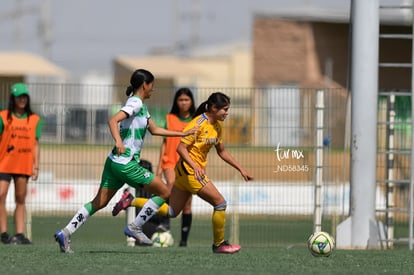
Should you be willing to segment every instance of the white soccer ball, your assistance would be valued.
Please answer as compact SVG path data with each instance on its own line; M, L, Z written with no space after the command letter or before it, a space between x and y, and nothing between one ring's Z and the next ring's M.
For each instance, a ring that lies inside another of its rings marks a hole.
M320 257L327 257L331 255L335 247L335 242L333 238L329 233L321 231L322 232L316 232L311 235L308 240L308 248L313 256Z
M174 242L174 240L172 235L169 230L165 232L156 232L152 235L151 239L152 241L152 245L155 247L168 247L173 246Z

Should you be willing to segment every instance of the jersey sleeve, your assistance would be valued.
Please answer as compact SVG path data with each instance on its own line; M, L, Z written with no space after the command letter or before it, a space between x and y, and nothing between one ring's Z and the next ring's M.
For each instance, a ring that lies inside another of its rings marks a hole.
M139 112L143 105L141 100L137 97L134 96L129 98L125 104L121 109L121 111L123 111L129 115L127 116L132 116L137 113ZM148 115L149 117L149 112Z
M42 134L42 130L43 128L45 123L43 119L39 118L39 120L36 126L36 139L40 140L39 139L41 138Z
M2 134L4 129L4 125L2 117L0 117L0 136Z

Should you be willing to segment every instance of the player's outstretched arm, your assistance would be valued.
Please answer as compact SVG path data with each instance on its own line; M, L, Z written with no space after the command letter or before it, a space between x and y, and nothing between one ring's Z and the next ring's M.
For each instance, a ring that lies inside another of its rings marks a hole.
M224 161L232 166L240 172L245 181L253 180L253 177L242 167L241 167L231 154L226 150L225 151L224 145L223 143L219 143L216 147L217 154L221 157L220 158L224 160Z
M178 131L174 131L168 130L164 128L156 126L152 119L150 118L148 121L148 129L152 135L160 136L179 137L188 136L186 135L194 134L197 130L197 128L193 128L187 131L182 132Z

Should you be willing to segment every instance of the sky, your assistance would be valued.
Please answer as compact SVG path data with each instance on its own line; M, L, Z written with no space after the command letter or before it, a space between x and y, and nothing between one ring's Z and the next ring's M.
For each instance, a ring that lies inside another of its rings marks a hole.
M193 47L205 47L236 42L251 43L253 15L257 13L297 9L308 10L322 8L328 12L336 10L349 10L351 0L146 0L70 0L2 0L0 11L0 51L26 51L43 56L74 75L81 75L92 73L111 74L111 62L116 55L146 55L157 52L185 53ZM15 13L18 9L23 10L19 17Z

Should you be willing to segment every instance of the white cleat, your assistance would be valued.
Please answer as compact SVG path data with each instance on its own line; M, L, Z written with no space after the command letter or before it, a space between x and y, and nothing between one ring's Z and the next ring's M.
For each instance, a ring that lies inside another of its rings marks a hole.
M152 245L152 241L142 232L142 228L139 227L132 223L125 227L125 229L124 232L126 236L131 237L135 239L139 242L140 245L146 245L150 246Z

